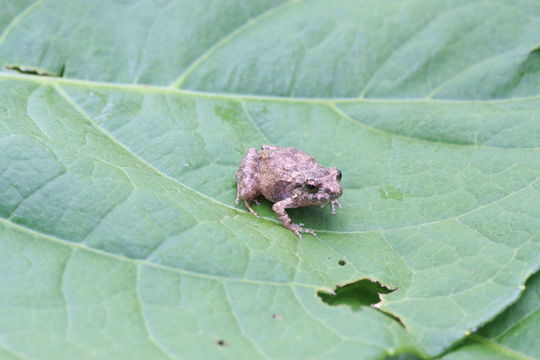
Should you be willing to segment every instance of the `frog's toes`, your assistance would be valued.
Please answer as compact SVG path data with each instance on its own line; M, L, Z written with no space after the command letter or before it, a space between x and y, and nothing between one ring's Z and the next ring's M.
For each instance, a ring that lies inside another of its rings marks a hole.
M343 207L339 201L338 200L334 200L332 201L331 202L331 214L335 215L336 213L336 205L338 208L342 208Z
M304 232L308 233L316 237L317 235L315 231L310 229L303 229L303 233Z
M290 230L294 232L299 238L302 238L301 233L308 233L314 236L316 236L316 232L310 229L307 229L303 227L303 224L292 224L290 228Z

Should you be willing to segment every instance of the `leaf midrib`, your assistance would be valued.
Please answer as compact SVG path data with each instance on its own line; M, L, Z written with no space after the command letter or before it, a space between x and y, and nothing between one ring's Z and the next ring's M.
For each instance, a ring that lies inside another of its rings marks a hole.
M355 119L338 107L337 104L358 103L387 104L423 104L456 104L479 103L492 104L533 100L540 99L540 95L515 99L475 101L441 100L423 98L409 99L361 99L339 98L332 99L312 98L293 98L250 95L219 93L200 92L159 86L99 82L86 80L67 79L57 77L13 74L0 71L0 79L25 81L52 86L62 85L117 90L132 92L166 94L172 94L195 97L234 100L244 105L244 101L265 101L304 104L317 104L328 108L347 120L353 121L355 124L376 132L389 136L412 140L423 143L440 145L449 147L483 149L488 148L521 151L540 151L540 148L532 147L507 147L450 142L422 138L392 132L375 127ZM261 130L254 126L259 133Z
M359 98L347 97L337 98L295 97L287 97L264 95L258 95L235 93L227 93L223 92L219 93L207 92L152 85L147 85L123 83L108 82L80 79L66 78L51 76L28 75L5 71L0 71L0 79L25 81L52 85L56 84L92 88L113 89L131 92L154 93L159 93L164 94L171 93L189 96L198 96L206 98L229 99L240 101L244 100L257 101L266 101L290 103L301 103L326 105L330 104L351 103L378 103L383 104L387 103L394 104L424 103L429 104L495 104L519 102L523 102L533 100L540 100L540 95L536 95L524 97L492 99L482 99L464 100L458 99L404 98Z

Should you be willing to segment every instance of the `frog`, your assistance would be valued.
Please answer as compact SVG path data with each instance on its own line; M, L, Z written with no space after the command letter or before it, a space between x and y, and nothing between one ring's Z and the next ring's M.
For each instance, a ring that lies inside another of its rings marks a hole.
M313 206L323 207L329 203L331 207L331 214L336 214L336 208L343 208L338 199L344 193L340 182L342 177L341 171L334 167L324 167L310 155L294 147L282 147L270 145L262 145L260 150L253 148L248 149L236 172L237 188L236 204L242 201L248 211L255 216L260 216L251 206L251 202L259 203L257 199L262 196L273 203L272 208L283 226L293 232L298 238L302 238L302 232L317 236L314 230L305 228L303 224L294 224L285 209Z

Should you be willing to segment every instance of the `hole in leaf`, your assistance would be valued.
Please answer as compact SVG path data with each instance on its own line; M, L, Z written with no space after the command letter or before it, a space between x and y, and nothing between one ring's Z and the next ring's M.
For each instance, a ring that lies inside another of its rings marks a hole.
M18 72L22 74L39 76L58 77L63 77L65 70L65 63L60 70L58 74L50 72L51 71L30 66L18 65L6 65L3 67L7 70L10 70Z
M338 263L338 265L343 266L344 266L348 263L344 260L339 260Z
M363 279L343 286L336 286L335 294L331 294L319 291L318 294L322 301L332 306L345 305L350 306L354 311L358 311L363 306L369 306L377 304L381 301L380 294L386 294L390 293L394 290L388 288L375 281L367 279Z
M226 340L220 339L216 341L216 344L219 346L226 346L231 345L225 341Z

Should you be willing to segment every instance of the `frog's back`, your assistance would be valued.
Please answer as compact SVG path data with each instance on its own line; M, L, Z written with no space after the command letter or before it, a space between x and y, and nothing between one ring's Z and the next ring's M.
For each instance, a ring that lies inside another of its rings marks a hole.
M309 170L320 167L320 166L314 158L307 154L295 148L291 148L271 147L273 148L260 150L260 154L261 166L265 167L268 172L272 172L278 175L291 174L297 172L302 173L309 172Z

